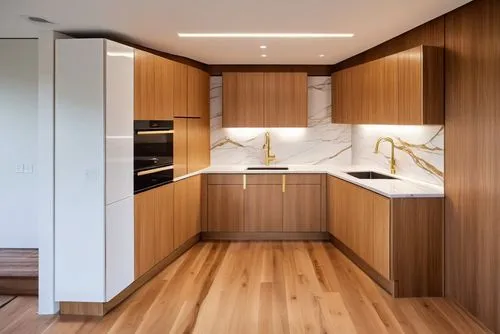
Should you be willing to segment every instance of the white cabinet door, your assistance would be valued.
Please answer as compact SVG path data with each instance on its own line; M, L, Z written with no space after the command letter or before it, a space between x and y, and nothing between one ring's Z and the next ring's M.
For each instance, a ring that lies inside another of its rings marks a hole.
M134 53L133 48L110 41L106 41L106 104L105 108L106 116L106 204L110 204L133 195L133 149L134 93Z
M106 209L106 301L110 300L134 281L134 197L132 196L107 206Z

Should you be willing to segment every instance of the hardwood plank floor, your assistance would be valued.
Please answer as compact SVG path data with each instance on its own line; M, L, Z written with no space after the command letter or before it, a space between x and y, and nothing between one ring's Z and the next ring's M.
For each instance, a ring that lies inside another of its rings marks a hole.
M423 333L485 333L485 329L456 305L442 298L394 299L379 287L332 245L326 242L201 242L196 245L104 318L76 317L36 317L36 298L17 297L0 309L0 333L218 333Z
M9 295L31 295L36 296L38 293L38 249L0 249L0 294Z

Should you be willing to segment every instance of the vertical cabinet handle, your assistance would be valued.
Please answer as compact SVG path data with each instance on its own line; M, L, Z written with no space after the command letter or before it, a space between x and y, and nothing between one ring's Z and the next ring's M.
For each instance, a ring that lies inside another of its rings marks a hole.
M283 174L282 177L282 192L285 193L286 189L286 175Z
M246 174L243 174L243 189L246 190Z

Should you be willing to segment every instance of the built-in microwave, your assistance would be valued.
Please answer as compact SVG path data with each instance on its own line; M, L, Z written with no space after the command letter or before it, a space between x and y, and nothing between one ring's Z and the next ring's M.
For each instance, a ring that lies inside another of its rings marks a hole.
M139 193L173 181L173 151L174 129L172 120L153 121L143 120L136 120L134 123L134 193Z

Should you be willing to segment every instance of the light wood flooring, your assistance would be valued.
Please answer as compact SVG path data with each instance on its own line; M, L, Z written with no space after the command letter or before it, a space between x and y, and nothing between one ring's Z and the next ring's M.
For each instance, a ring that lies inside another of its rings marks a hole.
M373 282L342 254L328 242L203 242L197 244L185 254L104 318L68 317L36 317L36 297L17 297L0 308L0 333L217 333L453 333L485 333L484 329L457 306L443 298L393 299Z

